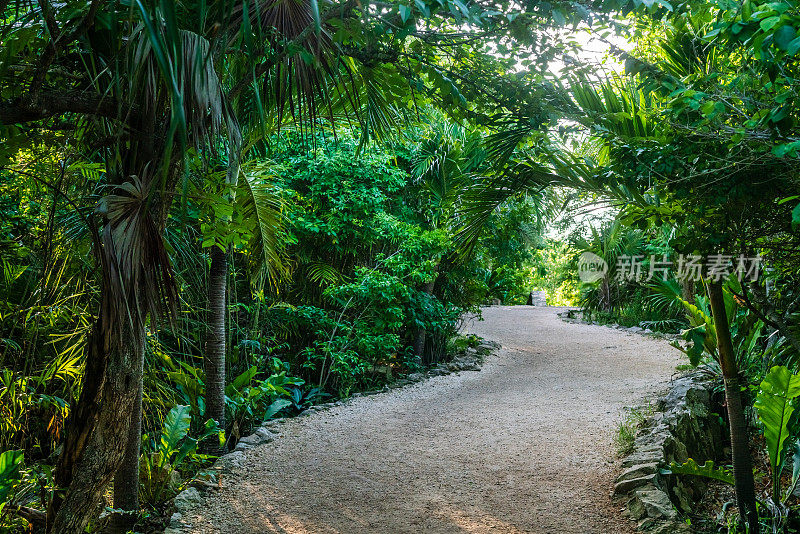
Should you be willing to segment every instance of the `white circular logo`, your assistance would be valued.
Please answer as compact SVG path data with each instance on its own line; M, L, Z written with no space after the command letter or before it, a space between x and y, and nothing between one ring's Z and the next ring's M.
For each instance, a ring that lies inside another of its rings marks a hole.
M584 251L580 256L578 261L579 277L583 282L590 283L596 282L604 277L608 271L608 264L603 258L589 251Z

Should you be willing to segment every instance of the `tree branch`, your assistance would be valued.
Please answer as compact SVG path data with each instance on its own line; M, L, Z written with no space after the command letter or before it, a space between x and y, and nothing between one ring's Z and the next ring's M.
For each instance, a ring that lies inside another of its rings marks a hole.
M113 119L119 119L123 114L115 99L96 94L79 91L64 91L40 90L34 95L29 94L9 102L0 102L0 125L17 124L41 120L66 113L75 113L98 116Z
M70 42L76 39L94 23L94 19L102 3L102 0L93 0L87 12L72 32L67 33L60 31L57 26L50 4L45 0L39 0L45 22L52 38L40 57L36 72L31 80L30 91L35 96L44 82L48 69L60 51Z
M751 310L754 314L766 324L776 329L780 334L786 338L796 351L800 352L800 342L793 336L788 327L782 320L773 316L768 318L767 313L763 312L753 303L749 297L746 284L741 283L742 291L741 295L730 289L731 293L742 300L745 304L747 308Z
M25 506L18 505L16 506L9 506L7 509L11 512L21 517L30 523L33 527L33 531L36 532L42 531L46 525L46 516L45 512Z

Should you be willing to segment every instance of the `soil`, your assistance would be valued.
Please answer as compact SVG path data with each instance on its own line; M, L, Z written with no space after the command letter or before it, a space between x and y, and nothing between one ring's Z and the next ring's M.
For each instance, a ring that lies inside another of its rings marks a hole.
M612 504L610 494L617 466L612 438L627 406L638 404L644 396L663 389L674 372L680 353L661 340L598 326L564 323L556 315L560 308L495 306L483 309L484 321L470 321L465 329L502 345L498 355L488 357L481 371L442 376L382 394L356 398L343 405L302 418L287 420L274 442L245 451L247 469L221 478L221 489L207 494L203 504L183 515L192 532L236 534L241 533L632 533L632 523L620 516L620 504Z

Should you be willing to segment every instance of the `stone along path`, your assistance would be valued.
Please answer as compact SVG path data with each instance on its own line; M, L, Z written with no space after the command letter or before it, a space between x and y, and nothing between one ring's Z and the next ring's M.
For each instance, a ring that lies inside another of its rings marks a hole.
M632 533L632 528L609 499L616 467L612 439L624 409L665 386L675 369L679 354L664 342L603 327L563 323L556 315L558 308L487 307L484 322L471 321L468 330L503 345L498 355L488 357L482 371L437 377L408 387L373 396L357 398L341 406L285 422L274 442L245 451L244 468L221 477L221 489L206 493L203 502L182 515L190 532L227 533Z

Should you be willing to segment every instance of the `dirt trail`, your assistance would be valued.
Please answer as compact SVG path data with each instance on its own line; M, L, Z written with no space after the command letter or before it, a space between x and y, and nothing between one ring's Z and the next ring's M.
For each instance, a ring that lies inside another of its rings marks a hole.
M203 504L183 516L193 532L239 534L284 532L289 533L632 533L628 520L621 519L609 496L615 470L612 438L624 407L663 387L675 370L677 352L662 341L597 326L564 323L555 315L559 308L490 307L483 311L485 321L471 323L467 329L504 346L499 355L489 357L481 371L439 377L388 393L359 398L331 410L288 421L275 441L246 452L248 468L222 479L223 490L208 494Z

